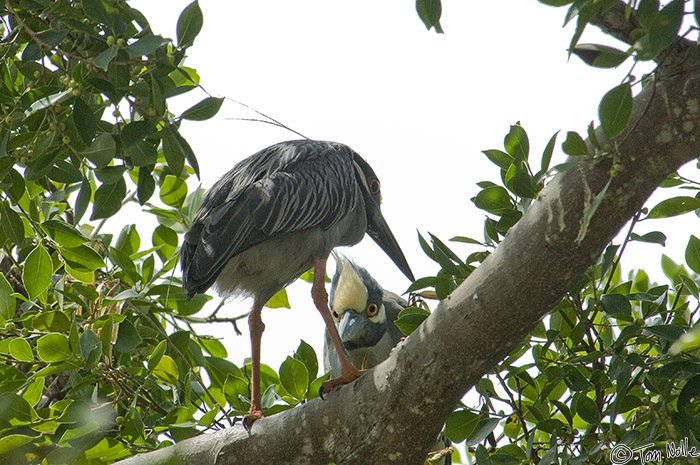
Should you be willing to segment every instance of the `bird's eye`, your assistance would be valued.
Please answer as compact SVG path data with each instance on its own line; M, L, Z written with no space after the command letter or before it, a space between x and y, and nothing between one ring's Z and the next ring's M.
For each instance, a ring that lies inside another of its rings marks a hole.
M339 321L340 319L340 318L339 314L335 311L332 312L334 317L335 317L335 319Z
M377 304L373 303L370 303L367 307L366 309L366 313L368 317L372 317L376 315L378 310Z
M380 189L380 183L378 179L371 179L369 183L369 190L371 195L375 195L379 193Z

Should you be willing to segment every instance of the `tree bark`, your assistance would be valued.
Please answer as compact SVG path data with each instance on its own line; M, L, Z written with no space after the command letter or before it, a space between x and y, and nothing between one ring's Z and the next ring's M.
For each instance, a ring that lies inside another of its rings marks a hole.
M237 425L229 429L196 437L171 447L123 460L121 465L162 464L232 465L259 464L422 464L443 423L464 394L516 347L598 258L606 245L641 207L658 185L671 173L700 154L700 67L696 58L686 55L687 44L679 42L664 56L683 56L683 60L669 60L660 64L661 80L649 85L634 99L633 115L626 131L607 145L609 152L598 160L584 162L554 177L495 251L384 362L354 382L333 391L324 400L316 399L293 409L255 422L250 435ZM584 220L594 199L610 179L607 191L587 226ZM613 156L619 165L611 179Z

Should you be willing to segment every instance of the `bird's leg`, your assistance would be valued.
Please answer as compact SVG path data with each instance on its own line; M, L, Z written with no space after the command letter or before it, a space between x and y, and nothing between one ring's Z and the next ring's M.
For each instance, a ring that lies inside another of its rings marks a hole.
M360 377L364 372L364 370L358 370L349 359L346 352L332 317L328 304L328 295L325 288L326 265L327 259L325 258L314 257L314 275L312 287L312 297L315 305L321 314L332 339L333 344L338 355L341 366L341 376L327 381L322 384L321 390L321 394L327 393L336 386L348 383Z
M260 358L261 338L265 327L261 317L261 313L264 302L261 302L256 298L248 319L251 342L251 402L250 413L244 417L244 427L249 431L254 421L264 416L261 405L260 378Z

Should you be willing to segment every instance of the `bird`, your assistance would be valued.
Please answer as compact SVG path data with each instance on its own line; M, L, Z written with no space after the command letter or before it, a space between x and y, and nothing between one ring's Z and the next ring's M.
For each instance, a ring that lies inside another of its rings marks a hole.
M408 307L407 301L394 293L383 289L366 269L347 257L334 251L333 256L336 263L336 270L331 282L329 306L341 340L349 358L354 365L366 369L376 366L387 358L405 336L395 323L401 311ZM437 465L451 465L451 442L445 437L443 428L426 462ZM325 371L337 377L341 370L340 360L332 345L331 333L326 329L325 334L323 355Z
M336 263L335 273L331 282L329 306L342 342L350 360L356 366L364 368L372 368L387 358L393 349L402 339L404 335L394 323L400 312L408 306L407 301L394 293L383 289L367 270L342 254L334 252L333 256ZM326 372L331 372L331 376L338 376L341 369L339 359L333 348L330 333L326 328L324 343L324 365Z
M354 150L342 143L312 140L293 140L272 145L239 162L209 189L194 216L181 248L182 287L188 299L214 286L221 296L248 296L254 299L248 319L251 343L251 401L249 414L244 417L244 426L252 427L253 422L264 416L260 399L260 361L261 339L265 326L261 317L262 308L269 299L309 269L313 269L312 300L323 318L339 358L340 375L321 384L321 394L329 393L334 387L356 380L364 372L353 365L346 355L328 306L328 295L325 288L326 266L329 255L335 247L356 245L367 234L376 242L409 280L414 281L413 274L401 249L381 212L380 182L370 165Z

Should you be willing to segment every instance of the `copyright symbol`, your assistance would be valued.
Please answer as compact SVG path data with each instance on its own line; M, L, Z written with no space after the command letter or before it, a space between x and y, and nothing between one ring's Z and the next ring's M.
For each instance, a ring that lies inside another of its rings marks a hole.
M631 448L624 444L618 444L611 449L610 455L610 459L613 465L622 465L626 464L633 458L634 452Z

